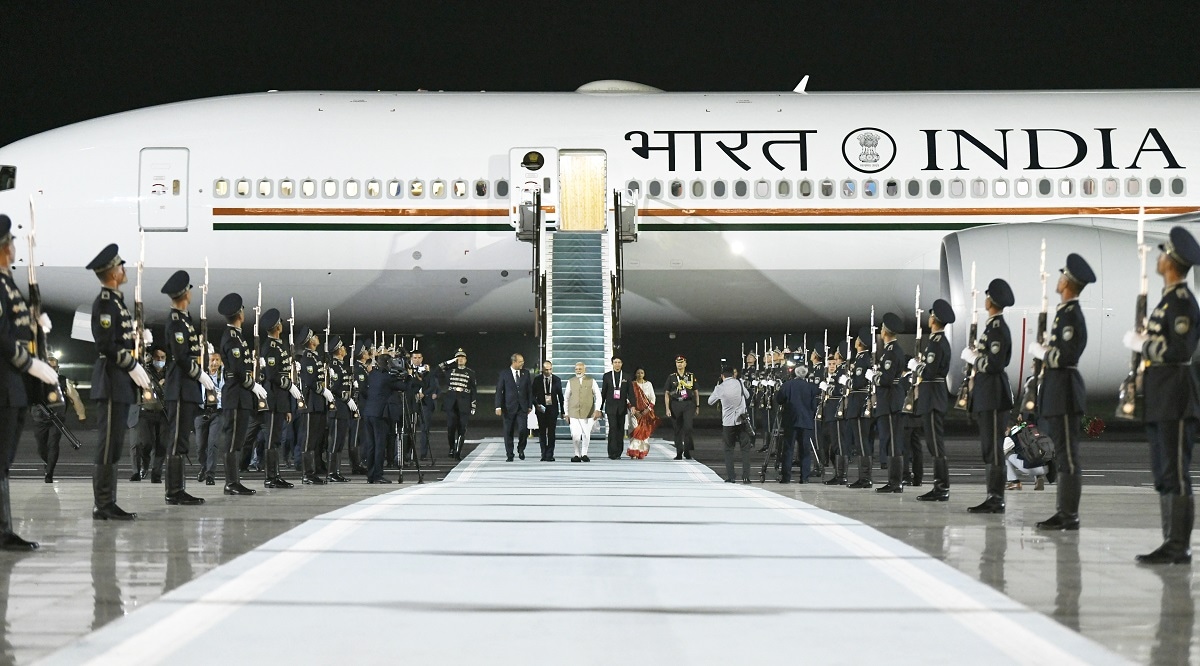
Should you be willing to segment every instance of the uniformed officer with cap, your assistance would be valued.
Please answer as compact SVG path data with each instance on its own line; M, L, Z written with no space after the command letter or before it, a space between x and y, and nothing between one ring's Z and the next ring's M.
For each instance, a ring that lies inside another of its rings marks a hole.
M867 415L870 379L867 373L872 370L873 361L870 352L870 345L873 334L870 327L862 327L854 341L855 355L852 361L848 364L847 373L838 380L847 391L843 413L847 426L849 451L859 455L859 478L847 487L853 488L868 488L873 487L871 447L869 441L870 424Z
M846 420L838 414L843 411L841 405L845 392L841 379L848 372L848 364L844 362L847 352L847 343L843 342L829 353L827 377L818 387L825 391L820 405L821 423L819 430L822 437L822 443L832 464L833 476L824 482L825 485L847 485L849 455L847 447L848 437Z
M949 473L945 447L944 422L950 399L946 378L950 370L951 348L944 331L945 326L956 321L955 313L949 303L942 299L936 299L932 305L928 323L931 333L920 358L910 360L909 367L916 375L917 387L916 403L914 411L919 418L930 455L933 459L933 489L917 497L921 501L949 501Z
M367 474L367 469L364 464L364 451L367 434L361 406L365 401L364 392L367 386L368 376L368 366L371 355L372 343L368 340L361 340L355 343L354 358L351 371L352 375L352 398L359 409L355 411L350 426L348 438L349 457L351 464L351 472L355 474Z
M326 483L325 476L327 469L323 459L327 440L327 410L332 397L324 383L324 364L316 352L321 338L311 329L306 327L301 330L301 350L297 354L300 371L300 391L304 398L304 408L299 411L299 429L297 433L302 448L303 480L304 485L322 485Z
M224 361L223 369L225 381L222 398L223 437L226 445L224 493L228 495L252 495L256 493L239 482L239 461L247 436L247 431L256 406L256 399L266 400L266 390L256 382L251 351L242 331L244 320L243 299L238 293L229 293L218 304L218 313L226 318L227 325L221 340L221 354Z
M1003 450L1003 437L1007 428L1009 411L1014 403L1006 368L1011 360L1012 350L1010 330L1004 319L1003 310L1015 302L1011 288L1005 280L997 278L988 283L985 302L989 317L974 348L968 347L963 350L962 359L975 365L974 383L970 397L970 409L975 415L979 427L986 479L987 497L983 503L967 508L970 513L1004 513L1006 474Z
M906 356L896 338L903 325L901 318L895 312L883 315L880 335L884 342L875 361L876 369L872 374L871 380L877 385L876 411L881 451L886 451L888 458L888 483L876 489L876 493L901 493L903 489L904 456L901 419L905 392L900 386L900 375L905 370Z
M453 359L444 363L447 390L444 392L445 402L444 408L447 414L447 436L452 458L461 460L462 453L461 449L469 421L469 417L475 413L477 396L477 384L474 372L467 365L467 356L463 348L458 348Z
M348 351L338 335L330 335L328 343L331 357L328 361L328 390L332 396L328 410L328 437L330 452L329 472L327 478L328 482L348 482L347 478L341 474L341 456L346 444L350 426L351 413L357 411L357 405L353 401L351 394L351 378L344 361Z
M693 426L694 417L699 414L699 398L697 380L693 373L687 371L687 358L679 354L675 359L676 371L670 375L664 383L664 400L666 417L672 420L676 453L675 460L692 459L694 449Z
M123 511L116 503L116 464L125 445L129 407L136 402L135 384L143 390L151 389L150 377L134 354L136 343L133 317L125 305L119 287L127 282L126 272L116 244L109 244L87 265L102 283L102 289L92 305L91 330L99 356L93 370L91 396L98 404L99 421L97 454L93 480L94 500L93 518L100 520L133 520L137 515Z
M166 327L166 339L170 360L166 373L164 393L168 423L169 440L167 453L165 498L167 504L182 505L202 505L205 500L189 495L185 489L183 456L187 450L187 440L206 390L215 390L215 385L201 367L200 333L193 324L189 311L192 286L187 272L179 269L162 285L161 292L171 299L172 305Z
M263 387L267 392L267 410L259 415L265 421L266 441L264 475L264 487L269 488L287 489L295 486L282 477L280 471L280 453L284 431L291 419L291 400L301 398L301 392L291 381L291 370L292 358L288 348L281 340L282 320L278 309L270 308L261 315L260 322L261 329L267 331L267 337L261 342L259 354Z
M46 386L57 386L58 374L46 363L30 354L30 344L34 338L34 326L39 326L49 334L49 319L44 313L34 322L26 302L13 280L10 267L15 264L15 247L11 220L5 215L0 215L0 349L5 350L4 362L0 362L0 549L12 551L29 551L39 548L39 543L24 540L13 532L9 483L9 470L25 421L31 396L27 395L26 379L31 377L30 390L44 391Z
M1143 381L1145 402L1144 419L1150 445L1155 487L1159 494L1164 542L1152 552L1136 556L1140 564L1171 564L1191 562L1190 540L1194 519L1194 499L1189 467L1200 414L1200 391L1192 364L1200 334L1200 308L1186 281L1190 269L1200 263L1200 246L1187 230L1178 226L1171 229L1168 241L1160 245L1156 271L1164 280L1163 296L1148 318L1145 334L1126 332L1124 342L1128 348L1140 352L1145 363Z
M1057 511L1051 518L1037 523L1037 528L1047 530L1075 530L1079 528L1079 508L1082 474L1079 456L1080 419L1085 410L1086 394L1083 379L1076 366L1087 344L1086 322L1078 298L1084 287L1096 281L1096 276L1084 258L1072 252L1067 258L1065 267L1061 269L1056 291L1061 297L1046 346L1032 341L1028 350L1034 358L1043 360L1042 384L1038 394L1037 415L1043 430L1055 443L1055 461L1057 468Z

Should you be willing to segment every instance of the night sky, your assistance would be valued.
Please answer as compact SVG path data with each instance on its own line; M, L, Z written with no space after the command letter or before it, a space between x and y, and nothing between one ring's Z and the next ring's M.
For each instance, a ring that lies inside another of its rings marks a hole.
M672 91L787 91L805 74L813 76L808 90L921 90L1134 88L1200 88L1200 12L1193 3L1128 2L1111 11L1100 8L1119 3L1039 2L731 2L720 5L668 1L583 3L339 2L27 2L12 0L0 10L0 145L64 124L134 108L194 98L270 90L502 90L569 91L592 79L632 79Z

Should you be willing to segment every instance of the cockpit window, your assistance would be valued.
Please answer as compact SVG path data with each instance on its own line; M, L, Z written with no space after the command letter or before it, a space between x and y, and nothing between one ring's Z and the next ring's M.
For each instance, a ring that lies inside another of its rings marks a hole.
M0 165L0 191L15 189L16 173L16 167L12 166Z

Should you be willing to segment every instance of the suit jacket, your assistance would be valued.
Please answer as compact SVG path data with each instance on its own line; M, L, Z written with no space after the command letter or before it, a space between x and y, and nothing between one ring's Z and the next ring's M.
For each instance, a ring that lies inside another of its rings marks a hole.
M546 379L542 374L533 379L533 402L540 414L544 414L553 418L563 412L563 401L562 380L553 374L550 379L550 386L547 392ZM551 401L545 400L548 395Z
M803 378L795 378L785 382L775 396L775 402L785 406L786 422L793 428L812 430L814 417L822 394L819 388Z
M631 384L632 374L623 371L619 373L609 371L604 374L601 391L603 399L604 413L620 416L633 406L633 390ZM614 398L618 389L620 397ZM620 377L619 387L617 381Z
M495 391L495 407L501 409L504 414L526 413L530 411L532 404L532 385L528 372L523 369L518 372L519 380L514 378L511 367L500 372Z

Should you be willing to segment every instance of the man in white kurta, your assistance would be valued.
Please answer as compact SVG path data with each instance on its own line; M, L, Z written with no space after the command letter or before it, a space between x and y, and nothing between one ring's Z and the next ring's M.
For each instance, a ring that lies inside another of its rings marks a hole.
M585 363L575 363L575 375L564 385L563 398L566 420L570 427L574 449L574 456L571 462L591 462L587 454L594 422L601 414L602 399L600 386L595 380L585 374L586 370Z

